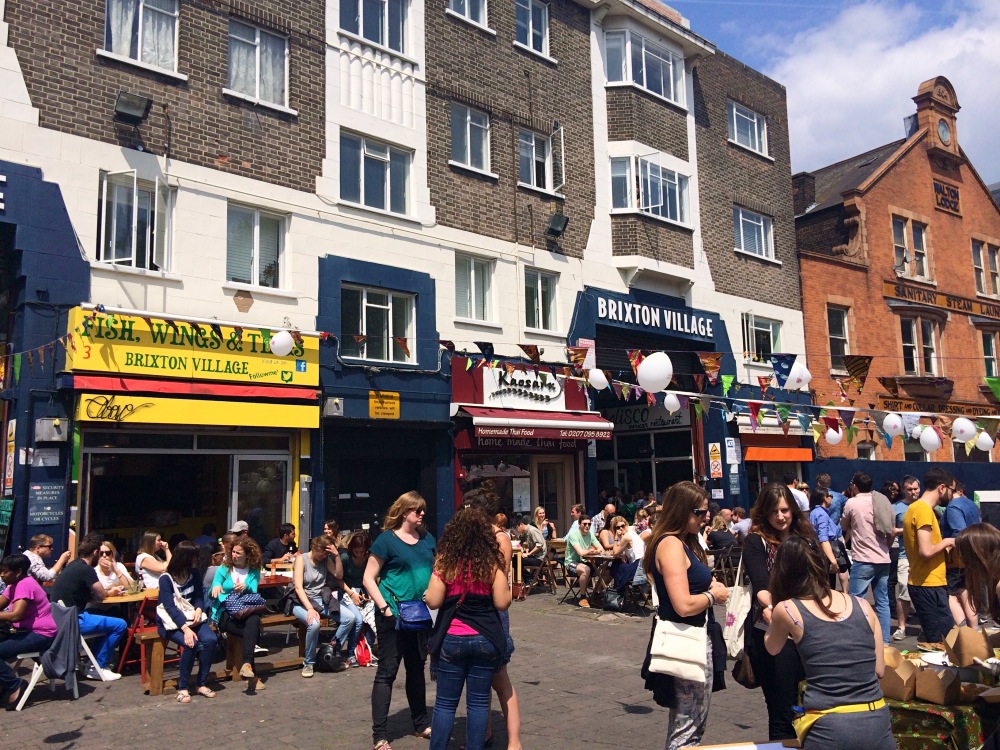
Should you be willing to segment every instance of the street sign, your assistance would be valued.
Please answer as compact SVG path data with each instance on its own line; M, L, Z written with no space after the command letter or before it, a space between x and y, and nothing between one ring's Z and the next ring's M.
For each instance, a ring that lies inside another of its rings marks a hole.
M709 443L710 478L722 478L723 474L723 470L721 456L721 445L717 442Z

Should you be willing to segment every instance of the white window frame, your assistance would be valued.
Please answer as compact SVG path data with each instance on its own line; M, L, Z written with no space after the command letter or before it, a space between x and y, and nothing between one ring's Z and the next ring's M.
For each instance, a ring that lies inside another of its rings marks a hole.
M910 258L909 247L907 240L907 229L909 221L902 217L893 214L892 219L892 227L894 251L894 265L898 272L905 273L905 269Z
M341 200L346 203L399 216L410 216L411 197L412 163L413 155L411 151L397 147L384 141L368 138L358 134L341 131L341 160L345 159L343 148L345 140L353 140L360 143L359 155L360 159L357 165L358 179L358 200L343 197L345 185L342 180L340 187ZM384 198L384 207L365 204L365 160L368 158L385 163L386 172ZM405 158L405 174L403 178L403 211L392 210L393 183L391 165L392 157L394 153Z
M985 243L974 239L972 242L972 262L974 273L975 287L978 294L987 294L988 290L986 284L986 279L983 255L985 250Z
M903 317L900 320L900 326L903 355L903 372L907 375L921 375L920 370L922 362L920 352L918 334L917 319L913 318ZM907 359L911 359L913 363L913 368L907 369Z
M940 366L938 352L938 324L934 319L908 316L900 316L900 333L903 351L903 373L911 376L932 377L940 374ZM915 366L907 370L906 359L911 357Z
M610 171L611 181L625 179L627 186L627 205L616 204L615 194L612 188L612 213L637 210L658 219L683 226L689 226L689 178L684 174L662 166L660 162L660 155L656 154L654 158L636 155L621 157L613 157L610 161Z
M403 55L407 54L409 7L409 0L398 0L402 11L399 30L399 44L398 48L391 45L389 9L390 3L396 0L340 0L340 9L339 28L345 33L356 37L381 48ZM379 3L381 10L381 24L380 29L383 39L373 39L365 34L365 3ZM357 9L355 15L356 29L344 24L345 14L353 7Z
M243 44L253 44L255 51L254 92L241 91L233 87L232 71L229 67L230 63L227 58L227 84L226 93L232 93L251 98L255 101L287 108L289 101L289 38L285 35L281 35L240 20L230 18L229 23L228 42L232 45L234 24L250 29L255 32L253 42L239 37L234 37ZM282 41L284 46L283 61L283 96L282 101L274 101L261 97L261 38L262 34Z
M250 205L233 202L228 202L227 207L227 267L228 265L228 226L229 212L233 210L246 212L253 215L253 246L251 250L251 283L240 280L229 279L228 268L226 272L226 284L239 284L256 287L263 289L285 289L286 264L285 257L286 237L288 230L288 216L279 213L263 209ZM260 284L260 223L262 216L278 221L278 241L277 258L278 272L272 286Z
M550 57L549 22L549 8L548 4L535 0L516 0L515 15L515 44L518 46L545 57ZM516 21L517 11L523 8L527 10L528 16L527 37L523 40L519 38L521 26ZM535 46L536 29L534 27L534 12L537 8L542 13L541 30L541 49Z
M341 354L346 359L352 359L399 364L415 364L416 346L415 328L416 322L416 295L400 293L380 288L368 287L352 284L343 284L342 290L352 290L360 293L360 304L359 317L361 330L357 333L342 331L341 351L346 344L350 347L354 342L351 335L361 335L366 337L365 343L361 345L359 353ZM372 335L367 329L368 317L366 313L369 306L387 310L387 319L386 350L391 353L389 358L382 359L369 356ZM395 331L393 311L396 302L407 304L408 320L407 330L402 333ZM400 350L402 357L398 359L391 355L398 346L394 341L394 337L406 339L409 356ZM385 305L369 301L369 293L384 295L388 298Z
M172 234L171 219L174 199L173 192L162 178L158 177L153 182L139 181L136 170L119 171L101 174L99 240L97 256L97 262L152 271L168 272ZM130 192L132 206L130 252L128 256L115 257L106 244L116 235L115 226L117 212L112 208L117 202L112 192L118 186ZM149 212L152 218L152 227L147 222L146 251L145 265L138 265L138 213L141 193L148 193ZM109 220L112 225L109 237L108 228ZM149 260L157 267L151 269Z
M452 140L451 149L451 162L473 170L491 175L491 117L488 113L457 102L452 102L450 115ZM472 163L473 133L481 134L483 141L484 165L477 166ZM456 117L463 128L465 145L464 154L456 155L454 134ZM481 116L485 121L485 125L480 125L473 120L476 115Z
M679 54L628 29L608 30L605 35L605 51L607 51L608 39L615 39L614 44L619 44L619 39L625 39L621 47L623 56L618 70L611 70L612 61L608 54L605 71L608 85L632 85L642 89L650 94L683 108L686 108L686 75L684 58ZM646 58L647 52L667 64L670 70L669 80L670 92L658 92L648 85ZM636 53L642 65L642 71L635 70ZM638 46L638 52L633 51Z
M554 331L558 330L557 311L557 305L558 275L538 269L525 268L525 326L531 330ZM549 302L547 307L544 303L543 286L544 281L549 284ZM529 281L532 277L535 281L534 292L534 300L529 300ZM533 308L537 325L531 325L529 318L529 313ZM546 316L548 320L548 325L544 324Z
M929 455L922 447L919 442L907 439L903 441L904 451L904 461L921 462L925 462L929 460Z
M923 280L931 280L931 275L928 240L928 223L915 218L892 213L892 228L894 251L894 265L897 275Z
M921 360L924 376L937 376L939 368L938 366L937 345L937 327L934 321L926 318L920 318L920 336Z
M863 460L876 460L876 443L869 441L859 441L856 445L858 459Z
M114 52L113 43L111 36L112 3L119 2L123 4L129 0L106 0L105 6L106 14L104 51L112 56L130 60L154 70L167 70L177 73L179 29L179 12L180 0L157 0L161 2L173 2L174 11L167 11L157 7L148 0L131 0L135 6L135 18L133 22L135 29L135 56L129 50L129 55L124 55ZM148 12L161 14L173 18L173 63L171 68L163 68L155 63L144 60L142 55L143 43L144 16L147 10L149 4Z
M552 144L551 137L521 127L519 134L519 163L518 186L530 188L553 194ZM524 182L521 166L521 159L526 147L531 150L530 182ZM543 164L545 184L541 185L537 184L539 164ZM539 159L539 146L543 147L544 152Z
M770 365L770 354L781 351L781 345L780 338L782 322L780 321L756 315L752 312L744 312L741 317L742 327L744 356L745 362L764 362ZM767 332L771 341L771 348L769 352L757 352L756 331Z
M997 346L997 336L995 331L984 331L981 332L984 359L985 373L986 377L995 377L1000 376L1000 367L998 367Z
M830 346L831 364L831 370L844 371L845 367L843 361L843 356L850 354L849 337L849 308L840 305L832 304L827 304L828 336ZM833 318L834 314L842 316L842 336L837 336L832 329ZM843 354L839 355L834 354L834 349L833 344L835 340L843 343ZM834 359L839 356L841 360L839 367Z
M729 140L734 143L764 156L769 156L768 151L766 117L743 105L731 100L727 100L728 116ZM746 122L750 129L749 140L742 138L738 126L741 120Z
M911 221L911 232L913 244L913 261L914 271L913 276L916 278L931 278L930 273L926 238L927 238L927 226L919 222ZM919 267L921 272L916 272Z
M493 291L494 261L470 255L456 254L455 268L456 278L455 288L456 298L455 312L457 319L488 323L493 320ZM460 271L459 264L463 262L467 262L469 270L467 305L467 315L462 313L460 308L458 276ZM475 316L479 300L476 295L477 281L484 274L487 287L483 295L482 304L484 313L482 318Z
M988 243L985 245L988 265L989 292L994 296L1000 296L1000 247Z
M739 252L775 262L773 234L773 218L753 211L738 204L733 204L733 213L734 249ZM762 253L747 248L747 229L756 233Z
M488 0L449 0L448 9L451 13L464 19L470 23L483 28L488 28ZM473 18L473 7L474 3L478 3L481 8L481 19Z

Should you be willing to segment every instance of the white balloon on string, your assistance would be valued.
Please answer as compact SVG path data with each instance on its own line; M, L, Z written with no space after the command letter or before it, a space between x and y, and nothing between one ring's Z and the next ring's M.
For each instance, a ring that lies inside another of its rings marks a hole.
M601 369L591 369L587 374L589 383L591 387L599 391L608 388L609 383L605 374Z
M637 379L639 384L644 390L654 393L665 390L669 385L673 376L673 367L670 358L663 352L655 352L643 360L637 368Z

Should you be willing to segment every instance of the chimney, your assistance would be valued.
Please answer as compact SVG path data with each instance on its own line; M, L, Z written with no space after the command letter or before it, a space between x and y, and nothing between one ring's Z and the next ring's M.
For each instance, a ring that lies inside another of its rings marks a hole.
M804 214L807 208L815 203L815 176L811 173L805 172L801 172L792 176L793 208L796 216Z

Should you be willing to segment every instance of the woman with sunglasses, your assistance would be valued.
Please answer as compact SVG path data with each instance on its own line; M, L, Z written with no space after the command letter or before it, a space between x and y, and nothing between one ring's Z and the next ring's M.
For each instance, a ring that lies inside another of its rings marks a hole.
M804 674L794 642L788 640L779 652L773 655L765 648L764 637L772 618L773 602L769 586L776 553L780 545L791 536L803 537L819 546L811 526L788 487L779 483L770 483L761 491L751 512L751 529L744 544L742 560L751 584L751 608L745 629L745 654L749 659L755 677L763 692L768 712L770 741L795 739L792 706L797 703L797 687Z
M117 551L114 545L109 541L103 541L101 545L97 564L95 568L99 581L107 592L116 587L128 589L134 582L124 565L116 560L117 556Z
M425 668L428 631L396 630L400 602L421 600L427 590L433 568L437 541L423 526L427 506L423 497L415 490L400 496L389 509L383 523L383 531L373 543L362 583L376 606L376 628L379 647L379 661L371 695L373 727L373 750L392 750L387 738L387 724L393 684L402 661L406 671L406 692L412 723L417 736L429 739L431 732L427 712L425 693Z

